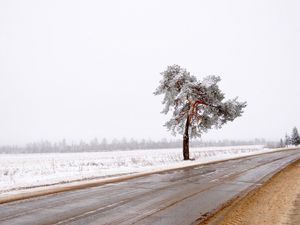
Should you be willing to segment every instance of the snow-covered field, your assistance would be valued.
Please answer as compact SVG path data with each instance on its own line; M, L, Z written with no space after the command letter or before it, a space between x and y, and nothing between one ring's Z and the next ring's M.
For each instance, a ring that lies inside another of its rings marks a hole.
M10 190L72 181L84 179L89 179L98 177L113 176L124 174L148 171L154 169L158 169L176 166L187 165L197 162L202 163L231 158L273 151L272 149L265 149L261 146L253 146L216 147L200 148L191 148L190 151L191 156L195 161L182 162L182 151L180 148L176 149L138 150L128 151L98 152L74 153L55 153L33 154L0 154L0 193L6 192Z

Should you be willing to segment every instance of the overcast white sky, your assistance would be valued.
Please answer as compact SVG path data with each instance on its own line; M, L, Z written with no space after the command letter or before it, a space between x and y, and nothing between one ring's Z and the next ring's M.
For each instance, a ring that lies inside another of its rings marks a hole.
M203 136L203 139L249 139L262 136L267 139L280 139L295 126L300 127L300 0L290 0L209 1L197 0L153 0L149 1L135 0L106 1L74 0L24 1L0 0L0 145L11 144L22 144L43 139L54 141L64 138L71 141L88 140L94 137L103 138L144 138L158 139L172 137L162 125L169 118L159 113L162 109L161 98L152 94L161 78L160 74L168 65L179 64L201 79L205 75L220 75L222 79L220 86L228 98L239 96L240 100L249 102L244 115L217 131L211 131Z

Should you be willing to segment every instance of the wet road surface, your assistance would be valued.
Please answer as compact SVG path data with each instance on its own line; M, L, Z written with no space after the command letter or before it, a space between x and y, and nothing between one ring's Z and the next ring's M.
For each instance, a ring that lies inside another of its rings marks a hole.
M300 158L300 150L290 150L290 151L271 153L234 160L165 172L132 179L122 182L103 185L95 187L48 195L0 205L0 225L65 225L63 224L74 225L82 224L86 225L119 224L146 224L174 225L197 224L203 216L212 211L244 191L255 187L272 174L292 161Z

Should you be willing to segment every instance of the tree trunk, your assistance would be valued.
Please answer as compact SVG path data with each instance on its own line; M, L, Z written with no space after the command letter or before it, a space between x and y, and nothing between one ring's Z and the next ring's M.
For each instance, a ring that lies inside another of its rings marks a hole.
M184 160L189 160L189 131L188 133L189 129L189 116L187 116L187 118L184 132L183 137L183 156Z

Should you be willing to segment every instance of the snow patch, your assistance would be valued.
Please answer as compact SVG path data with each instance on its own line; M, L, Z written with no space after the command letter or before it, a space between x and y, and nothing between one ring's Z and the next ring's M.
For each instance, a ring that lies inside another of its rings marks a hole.
M13 190L54 184L81 180L128 174L178 166L191 165L198 163L203 163L245 156L274 151L271 149L266 149L259 145L252 146L215 147L199 148L190 148L190 157L196 160L192 161L182 161L182 148L171 149L139 150L123 151L101 152L65 153L49 153L27 154L4 154L0 155L0 193L4 193Z

